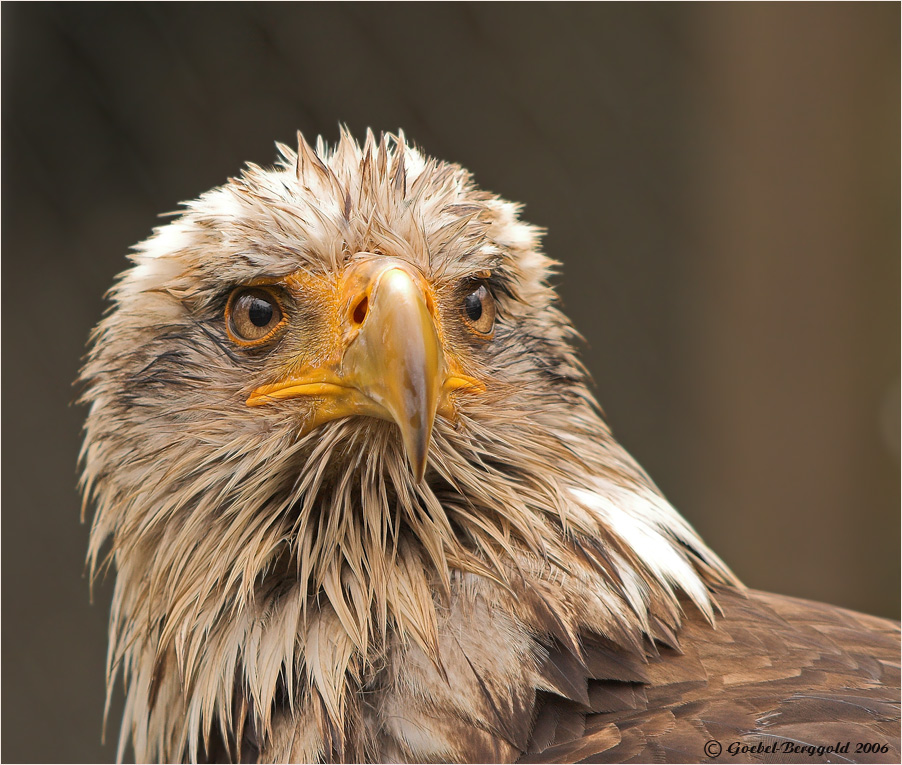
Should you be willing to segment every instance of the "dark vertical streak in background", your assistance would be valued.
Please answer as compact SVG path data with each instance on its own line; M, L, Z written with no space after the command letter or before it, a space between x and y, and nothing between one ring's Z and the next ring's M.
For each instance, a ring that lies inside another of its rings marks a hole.
M341 120L355 132L402 129L429 153L469 166L483 186L526 204L526 219L548 228L546 250L565 265L559 280L565 308L588 341L585 356L613 429L690 521L749 585L899 617L899 134L899 6L894 4L580 5L308 4L70 5L2 4L3 165L2 294L3 316L3 758L12 762L112 760L119 716L114 706L106 747L99 746L110 582L100 584L92 606L82 571L88 529L78 524L75 465L83 412L70 406L79 358L128 247L148 235L162 213L235 174L244 161L272 162L275 139L292 143L295 129L335 141Z

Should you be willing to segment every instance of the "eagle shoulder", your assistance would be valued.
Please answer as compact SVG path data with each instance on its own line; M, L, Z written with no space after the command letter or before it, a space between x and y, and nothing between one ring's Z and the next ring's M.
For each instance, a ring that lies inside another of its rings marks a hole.
M689 606L678 641L655 641L646 664L637 661L633 671L645 673L641 681L591 669L587 675L589 704L546 693L540 703L528 750L520 762L694 762L819 761L896 762L900 761L900 624L823 604L761 592L721 588L716 595L721 612L713 627ZM586 653L596 652L595 669L615 667L625 659L596 639ZM833 756L818 747L841 747Z

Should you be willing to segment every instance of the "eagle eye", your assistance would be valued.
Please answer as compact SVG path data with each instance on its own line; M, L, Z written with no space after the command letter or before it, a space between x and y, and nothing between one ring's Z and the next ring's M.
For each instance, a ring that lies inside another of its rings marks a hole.
M476 333L484 338L491 337L493 331L496 312L494 299L485 285L481 284L463 298L462 312L465 323Z
M226 330L231 340L240 345L258 345L270 339L284 322L284 315L279 301L273 292L265 288L256 287L250 288L242 287L233 291L226 306Z

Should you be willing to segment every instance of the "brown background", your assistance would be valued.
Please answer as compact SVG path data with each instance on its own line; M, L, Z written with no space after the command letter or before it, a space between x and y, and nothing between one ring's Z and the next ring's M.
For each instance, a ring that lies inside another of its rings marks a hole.
M115 748L99 746L109 582L99 587L91 606L82 569L88 529L78 523L75 464L83 412L69 404L83 344L129 246L149 234L157 215L235 174L243 161L271 162L275 139L291 142L297 128L335 140L341 120L355 131L403 129L428 152L469 166L483 186L526 204L526 218L548 228L547 251L565 263L560 282L565 308L588 340L584 354L615 432L706 539L749 585L899 617L900 11L898 4L652 5L22 5L2 4L3 145L2 184L3 509L2 758L7 761L112 759Z

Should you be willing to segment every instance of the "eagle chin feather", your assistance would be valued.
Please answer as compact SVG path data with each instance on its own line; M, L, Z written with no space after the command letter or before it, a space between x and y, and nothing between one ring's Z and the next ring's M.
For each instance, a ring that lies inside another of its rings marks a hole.
M139 761L240 757L269 761L508 761L563 741L560 725L542 717L543 700L561 698L586 710L623 704L591 684L592 677L641 689L649 659L661 651L678 651L684 622L714 623L718 598L743 599L741 586L612 436L602 418L573 347L577 335L559 309L548 279L556 264L540 252L538 229L518 220L519 207L478 189L464 168L427 158L400 135L354 141L345 130L334 149L299 138L297 151L279 144L281 160L274 169L251 166L223 186L204 194L137 248L111 294L113 306L96 330L82 377L89 411L82 454L84 503L95 505L89 555L91 570L112 564L116 573L108 667L110 687L121 672L127 689L118 757L130 742ZM447 321L441 335L472 376L488 382L480 395L452 394L455 415L434 420L425 479L418 482L395 423L364 416L335 419L308 431L312 405L296 398L251 408L244 403L275 357L288 359L320 341L315 320L308 320L310 337L284 338L276 350L247 351L230 344L221 318L229 289L298 274L330 283L360 252L394 258L424 275L441 303L445 286L487 273L499 316L490 345L473 344Z

